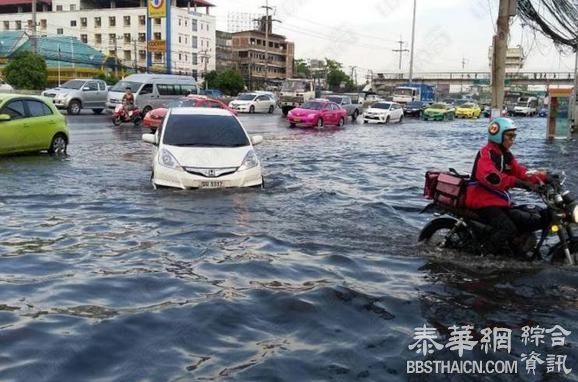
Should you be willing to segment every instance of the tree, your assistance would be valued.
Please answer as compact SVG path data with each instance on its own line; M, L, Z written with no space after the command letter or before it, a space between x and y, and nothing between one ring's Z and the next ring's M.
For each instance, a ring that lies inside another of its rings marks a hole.
M112 74L103 72L102 72L96 77L106 82L108 86L109 85L112 86L116 84L120 79Z
M10 60L8 64L4 69L4 77L7 82L17 89L37 90L46 88L48 76L46 63L43 57L32 52L18 52Z
M302 59L296 59L295 62L295 77L300 78L310 78L311 74L310 69L307 63Z
M205 78L205 82L206 82L208 86L206 87L211 88L216 88L220 87L218 85L219 73L218 75L217 71L213 70L206 74Z
M243 90L245 84L243 79L240 73L233 69L228 69L223 72L219 74L216 80L216 87L223 91L225 94L233 96L236 95Z

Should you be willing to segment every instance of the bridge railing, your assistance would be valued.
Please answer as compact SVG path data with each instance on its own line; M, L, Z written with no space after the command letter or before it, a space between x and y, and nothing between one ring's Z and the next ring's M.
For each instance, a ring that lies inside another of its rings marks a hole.
M490 80L491 76L490 72L425 72L423 73L415 73L413 77L414 80ZM515 73L506 73L506 79L533 80L574 80L574 73L570 72L517 72ZM373 79L394 80L409 80L409 77L407 73L376 73Z

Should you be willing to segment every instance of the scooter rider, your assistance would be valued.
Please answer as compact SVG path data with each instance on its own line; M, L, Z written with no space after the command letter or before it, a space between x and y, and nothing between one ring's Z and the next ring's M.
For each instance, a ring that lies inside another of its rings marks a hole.
M134 108L134 104L135 100L134 99L134 95L132 92L131 87L126 87L125 89L125 93L122 99L122 104L123 102L124 108L125 118L128 119L129 113L130 110L131 112Z
M544 226L547 218L513 207L508 190L515 187L536 191L545 182L550 181L547 172L538 172L532 175L527 174L527 169L518 162L510 150L514 143L516 136L516 127L512 119L500 117L491 122L488 129L488 143L477 153L472 172L472 181L468 186L466 196L466 207L474 209L481 219L494 228L485 248L494 254L508 245L514 253L519 254L524 252L523 243L516 240L520 233L538 230Z

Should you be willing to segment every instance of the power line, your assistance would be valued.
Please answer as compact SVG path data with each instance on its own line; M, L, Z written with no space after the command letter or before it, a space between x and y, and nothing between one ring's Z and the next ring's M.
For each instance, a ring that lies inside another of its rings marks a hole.
M396 42L400 45L399 49L395 49L391 51L395 52L399 52L399 69L401 72L402 66L402 56L403 52L409 52L409 49L403 49L403 43L404 45L405 41L401 40L401 36L400 39L400 40Z

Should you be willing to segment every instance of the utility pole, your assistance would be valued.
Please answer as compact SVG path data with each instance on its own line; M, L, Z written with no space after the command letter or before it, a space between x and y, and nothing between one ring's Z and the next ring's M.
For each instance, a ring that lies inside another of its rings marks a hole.
M575 57L576 55L575 61L574 76L575 82L572 96L571 111L570 115L573 121L574 127L576 130L578 127L578 40L577 38L575 49ZM571 129L569 129L569 139L571 136Z
M118 60L117 43L117 37L115 33L114 39L114 43L115 61L115 77L118 78Z
M267 0L266 1L266 5L261 7L262 8L266 9L265 28L265 77L264 84L266 88L266 86L268 79L268 64L269 58L268 54L269 48L269 10L273 8L268 5L269 1Z
M516 16L517 4L517 0L500 0L499 7L499 12L497 22L497 33L493 39L492 75L492 105L491 118L495 118L501 115L503 109L504 103L505 68L507 49L507 45L509 34L509 27L510 17Z
M133 42L134 60L133 59L134 66L134 70L135 74L138 73L138 68L137 53L137 40L135 39L131 42Z
M37 0L32 0L32 50L34 54L38 54L37 47Z
M402 68L402 56L403 52L409 52L409 50L407 49L403 49L403 44L406 43L402 40L400 35L400 40L396 42L400 45L399 49L395 49L391 51L395 52L399 52L399 68L400 72Z
M416 14L416 10L417 0L414 0L413 9L412 33L411 38L411 44L410 61L409 78L409 82L411 85L413 78L413 66L414 52L415 32Z
M465 69L465 65L467 62L468 61L464 58L462 58L462 71L466 70Z

